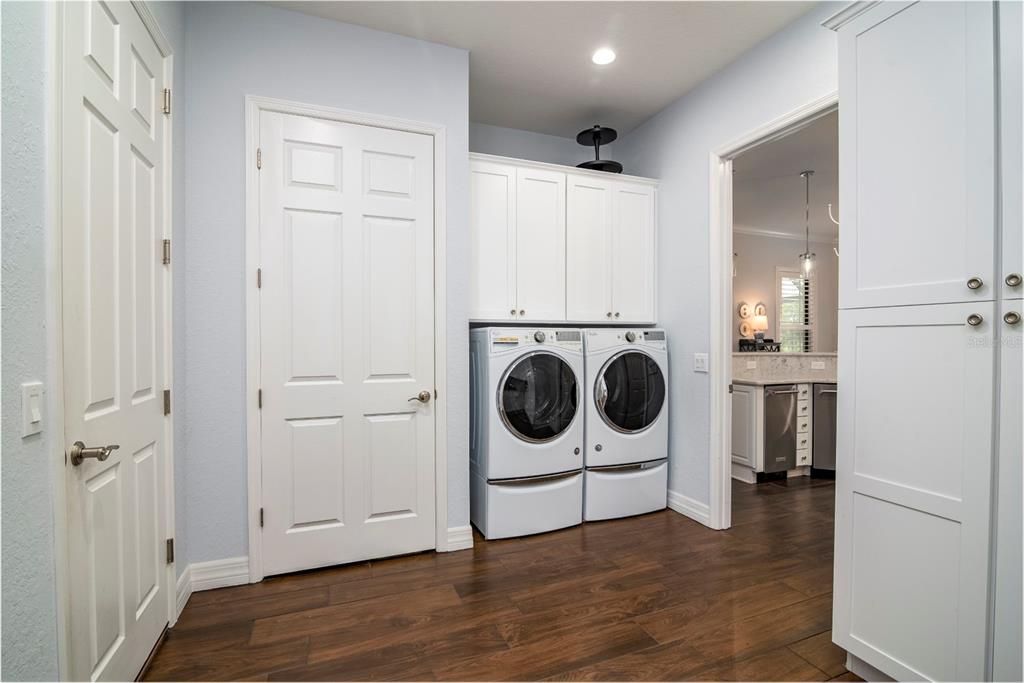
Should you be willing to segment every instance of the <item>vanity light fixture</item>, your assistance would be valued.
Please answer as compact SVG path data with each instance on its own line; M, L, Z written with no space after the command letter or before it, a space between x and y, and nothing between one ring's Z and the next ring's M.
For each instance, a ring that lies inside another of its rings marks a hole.
M606 47L602 47L595 51L592 56L592 61L594 64L602 66L607 65L615 61L616 57L616 53L611 49Z

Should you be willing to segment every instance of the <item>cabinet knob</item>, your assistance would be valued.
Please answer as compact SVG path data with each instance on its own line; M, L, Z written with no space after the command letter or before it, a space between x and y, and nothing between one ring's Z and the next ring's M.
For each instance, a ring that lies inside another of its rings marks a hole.
M613 317L612 316L612 312L609 312L605 315L609 318Z
M516 309L511 309L510 312L511 315L515 316L516 314Z
M614 316L615 318L619 318L620 317L620 313L619 312L615 312Z
M968 280L966 284L969 289L974 290L980 289L984 284L982 279L978 277L973 277Z
M1019 324L1021 320L1021 314L1015 311L1009 311L1004 314L1003 318L1005 323L1009 325L1015 325Z
M1022 282L1022 278L1021 274L1015 273L1011 273L1006 276L1005 281L1006 285L1010 287L1019 287Z
M526 313L524 309L520 309L519 311L519 315L522 316Z
M983 317L979 314L970 314L967 318L966 322L970 325L975 327L980 325L983 321Z

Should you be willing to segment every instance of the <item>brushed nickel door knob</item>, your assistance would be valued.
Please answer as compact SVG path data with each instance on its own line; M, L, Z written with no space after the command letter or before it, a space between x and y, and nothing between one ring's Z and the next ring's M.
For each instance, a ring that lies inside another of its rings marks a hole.
M979 326L983 321L983 317L979 314L970 314L967 318L967 323L972 326Z
M78 467L85 459L94 458L101 462L106 460L114 450L119 449L119 444L114 444L97 447L86 447L82 441L75 441L69 452L71 464Z
M428 390L423 390L415 396L408 399L409 402L416 401L425 404L429 402L431 398L431 394Z

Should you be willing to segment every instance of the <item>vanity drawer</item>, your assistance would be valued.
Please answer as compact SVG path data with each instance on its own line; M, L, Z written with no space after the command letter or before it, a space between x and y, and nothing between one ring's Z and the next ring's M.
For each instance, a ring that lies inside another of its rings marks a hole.
M798 400L809 400L810 398L811 387L807 384L798 384Z
M808 400L797 400L797 417L800 418L809 416L810 412L810 404Z
M796 453L796 466L809 466L811 463L811 451L806 448L799 448Z
M808 417L799 417L797 420L797 430L798 434L804 434L808 433L810 429L811 419Z
M811 439L809 434L804 433L802 434L798 434L796 440L798 456L801 451L809 450L811 446Z

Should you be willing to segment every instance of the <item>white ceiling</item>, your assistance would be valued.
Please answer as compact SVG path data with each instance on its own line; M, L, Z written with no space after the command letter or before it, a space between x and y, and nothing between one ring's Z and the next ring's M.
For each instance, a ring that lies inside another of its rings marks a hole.
M830 242L837 239L838 229L828 218L827 205L832 202L834 215L839 219L838 194L838 113L832 113L786 137L757 147L736 159L733 166L733 223L737 229L771 232L803 237L805 232L805 180L799 175L802 170L815 170L810 182L811 238Z
M495 2L274 2L278 7L470 50L470 121L569 137L596 123L628 132L716 71L814 6L814 2L523 2L508 0ZM595 48L609 45L619 56L612 65L598 67L589 60Z

